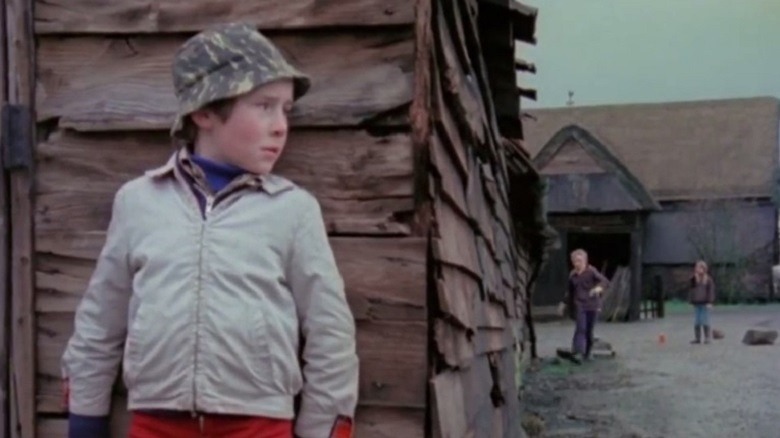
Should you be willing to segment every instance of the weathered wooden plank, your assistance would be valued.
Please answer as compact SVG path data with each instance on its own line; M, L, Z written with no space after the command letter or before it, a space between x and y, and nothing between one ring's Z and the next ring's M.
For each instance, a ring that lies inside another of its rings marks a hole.
M432 408L433 418L434 437L446 438L453 437L466 437L467 427L465 413L465 406L462 376L459 372L445 371L433 378L431 383L433 404Z
M487 117L485 113L485 106L475 76L466 76L459 64L449 28L442 11L439 9L435 22L435 33L437 45L437 52L440 62L439 66L442 70L444 88L446 92L445 98L453 105L454 112L466 134L478 144L483 145L486 139L486 129Z
M291 133L287 148L276 168L277 172L311 191L320 201L329 231L333 233L387 234L400 235L409 233L408 225L397 220L397 214L413 210L413 152L410 138L406 133L374 137L363 131L339 130L300 130ZM117 189L126 181L140 175L143 171L163 164L172 151L165 133L128 133L120 137L104 133L87 135L70 132L58 132L37 148L38 167L36 183L36 229L38 233L52 230L89 231L105 229L110 215L111 201Z
M432 90L433 96L432 103L434 110L434 119L436 126L437 137L441 139L451 157L460 176L461 180L467 180L469 172L468 161L466 155L466 147L461 136L456 123L447 104L444 99L441 81L438 75L433 75L432 80ZM439 72L438 64L434 59L433 64L435 70Z
M364 406L358 406L355 419L355 437L387 438L423 438L425 430L425 411L421 409L391 408ZM114 401L112 407L112 437L127 437L131 415L126 409L126 401L118 396ZM38 433L41 438L68 438L67 429L67 420L56 418L44 418L38 420Z
M216 2L205 0L192 0L185 2L174 0L101 0L35 0L35 30L37 34L66 33L139 33L194 32L217 23L237 21L252 23L263 29L294 29L318 27L398 25L412 24L414 18L413 2L401 0L288 0L281 2L273 0L257 0L250 2L231 0Z
M464 180L461 179L451 158L445 149L442 142L435 134L431 139L431 161L440 176L441 184L441 194L446 201L448 201L463 218L469 218L468 209L465 196L465 187Z
M355 419L356 427L354 437L389 438L407 437L412 438L423 438L425 435L425 409L398 408L390 408L363 406L358 406Z
M177 35L124 38L80 37L65 38L40 38L38 50L38 72L37 113L40 121L59 119L59 126L87 131L169 129L177 106L170 76L171 58L185 37ZM312 77L312 90L297 103L291 117L292 126L354 126L411 102L413 91L413 74L410 70L414 60L412 32L408 29L390 29L367 34L341 32L299 35L281 35L273 39L294 63Z
M10 386L8 378L12 360L11 351L11 327L8 323L11 312L11 289L9 285L9 261L11 256L10 245L11 238L10 231L10 205L8 195L8 183L4 172L0 182L0 262L0 278L4 280L0 286L0 335L0 376L4 376L0 380L0 431L7 431L10 422L9 415ZM6 12L5 3L0 8L0 34L4 39L0 46L0 71L7 72L6 53L7 48L5 42L8 35L6 31ZM0 102L7 103L7 74L3 73L0 77ZM6 165L5 159L4 146L0 143L0 169L5 169ZM4 132L2 117L0 117L0 132Z
M357 348L360 361L360 403L365 406L425 408L427 373L427 323L406 321L400 322L358 321ZM37 412L55 413L62 412L60 359L73 329L73 313L41 313L38 319L37 349L40 356L37 366L38 377Z
M437 199L434 206L439 238L433 240L434 257L441 262L456 266L479 278L482 274L477 257L477 250L475 245L474 232L469 223L458 215L448 204Z
M505 351L514 345L514 338L511 332L511 328L501 329L492 329L484 328L477 331L474 336L474 354L481 355L488 353Z
M339 269L344 279L347 297L356 320L397 320L426 321L426 262L427 240L423 238L384 239L373 238L332 238L331 243ZM36 307L39 312L74 312L87 286L94 267L94 262L102 246L105 234L100 231L83 235L74 235L68 243L53 242L40 238L35 242L38 255L36 267L37 295ZM66 246L71 243L76 247L71 252Z
M474 429L485 409L492 409L493 407L490 397L490 392L492 389L493 381L487 356L483 355L479 355L474 357L469 367L460 373L463 383L463 388L466 412L465 416L467 424L470 430ZM488 436L486 435L470 435L473 436Z
M437 287L440 310L454 318L466 329L474 329L476 323L474 314L475 310L474 308L475 298L479 296L479 286L474 278L450 266L441 266L441 279L438 280Z
M441 319L437 319L434 326L435 340L439 351L443 357L446 364L452 367L462 367L467 366L474 356L474 345L469 338L468 332L464 329L455 326Z
M15 168L7 173L9 182L10 221L12 225L10 258L1 262L9 264L11 293L10 322L11 357L9 362L10 372L8 376L10 389L9 433L12 438L36 438L35 403L36 383L34 365L36 358L34 345L35 339L34 285L33 270L33 204L32 200L33 168ZM35 45L33 30L32 2L28 0L7 0L0 5L5 11L5 32L2 36L2 44L7 44L6 63L2 75L7 77L7 103L32 108L34 103L35 65L34 61ZM33 126L18 126L26 130L33 142L35 137ZM34 144L26 144L27 148L32 149Z
M488 247L493 255L496 255L495 241L492 224L492 216L490 212L484 189L484 178L478 158L472 154L470 165L469 179L466 188L466 198L468 207L471 217L477 225L477 231L487 240Z
M505 302L503 295L502 280L498 269L496 260L492 257L485 240L482 236L476 236L476 245L479 262L482 270L482 283L485 291L489 297L500 302Z

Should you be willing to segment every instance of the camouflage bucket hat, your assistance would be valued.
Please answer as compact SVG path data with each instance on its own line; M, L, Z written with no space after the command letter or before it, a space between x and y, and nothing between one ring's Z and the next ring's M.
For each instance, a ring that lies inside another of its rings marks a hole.
M310 79L294 67L285 59L277 47L251 25L240 23L234 23L206 30L192 37L181 46L174 57L172 69L174 87L179 106L171 132L174 136L181 131L184 117L212 102L241 95L251 91L258 87L280 79L293 79L296 100L305 94L310 86Z

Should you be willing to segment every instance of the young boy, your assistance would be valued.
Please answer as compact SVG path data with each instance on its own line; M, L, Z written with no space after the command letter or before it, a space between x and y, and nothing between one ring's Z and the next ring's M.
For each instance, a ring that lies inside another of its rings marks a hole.
M355 328L316 198L286 180L270 173L285 145L288 132L287 115L294 101L308 91L310 80L290 65L271 42L249 25L231 24L204 31L187 41L176 54L173 64L173 79L180 108L171 133L184 143L166 165L122 186L115 198L107 239L88 288L75 316L75 330L63 358L63 371L69 394L70 438L108 437L108 417L112 388L121 361L132 416L130 436L134 438L222 437L227 438L289 438L294 435L303 438L350 437L357 396L358 362L355 350ZM295 397L300 394L300 410L293 425ZM302 369L297 359L302 351Z
M588 254L580 248L571 253L571 259L573 267L569 277L568 290L565 300L573 304L573 310L576 316L576 324L573 342L574 361L579 363L583 358L589 361L593 342L593 334L598 314L601 304L601 297L610 282L596 269L588 263Z

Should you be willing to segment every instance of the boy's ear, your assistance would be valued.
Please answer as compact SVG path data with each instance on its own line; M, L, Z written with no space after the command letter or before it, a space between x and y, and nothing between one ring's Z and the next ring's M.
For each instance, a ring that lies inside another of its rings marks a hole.
M213 128L218 120L217 115L212 111L205 109L199 109L189 115L193 123L200 129L207 130Z

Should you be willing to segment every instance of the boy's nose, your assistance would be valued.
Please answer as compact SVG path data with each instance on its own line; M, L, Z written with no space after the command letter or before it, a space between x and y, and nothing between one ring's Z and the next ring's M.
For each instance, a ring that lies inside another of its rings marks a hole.
M273 134L279 135L283 135L287 134L289 122L288 117L284 112L280 112L280 113L276 115L272 124L271 129Z

